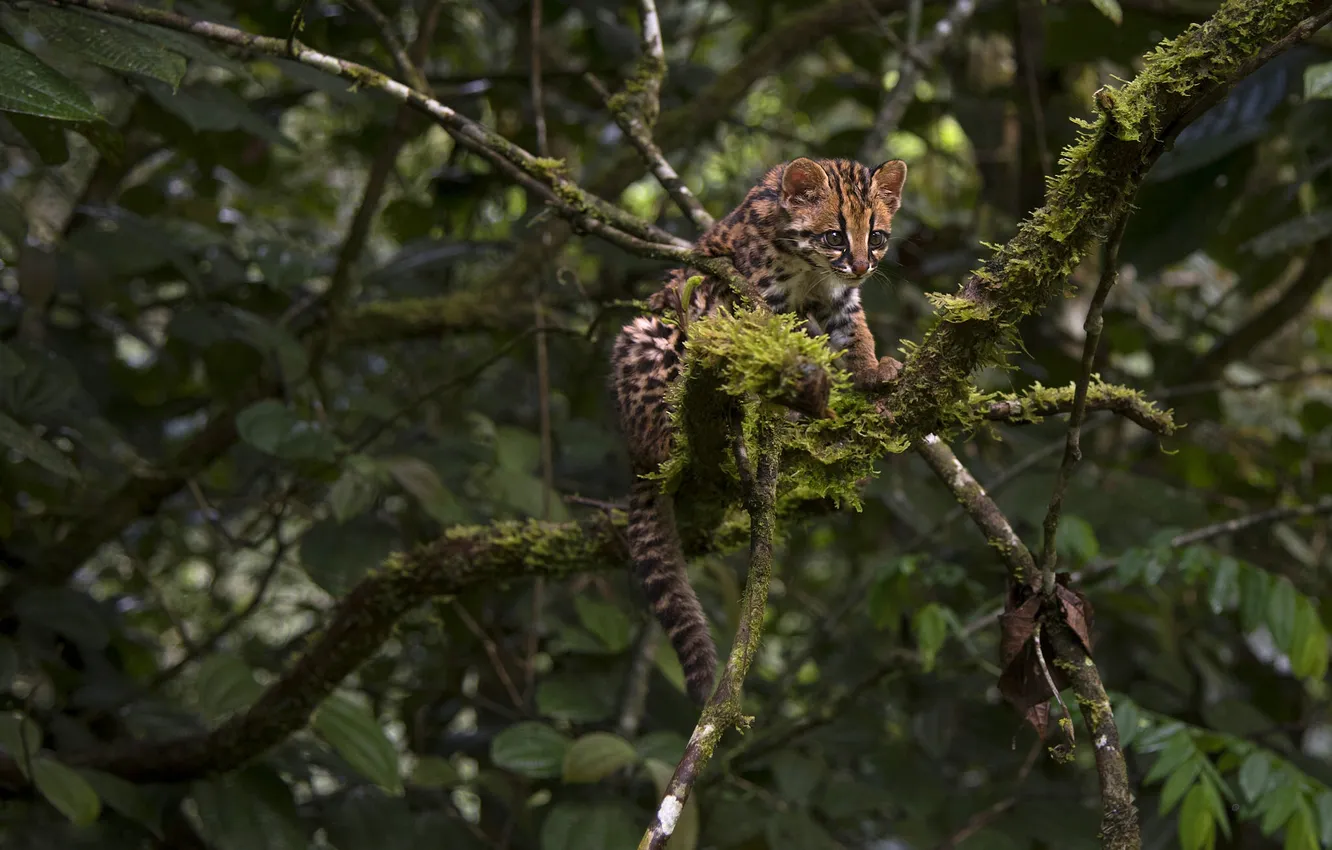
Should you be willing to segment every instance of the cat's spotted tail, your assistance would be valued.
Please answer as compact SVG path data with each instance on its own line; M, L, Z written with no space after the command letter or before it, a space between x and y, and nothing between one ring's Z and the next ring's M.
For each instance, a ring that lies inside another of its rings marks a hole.
M717 662L716 649L700 602L688 579L683 551L675 526L671 497L658 492L659 482L635 478L630 494L628 518L628 542L636 576L644 590L654 615L664 630L683 667L688 695L701 706L712 693Z

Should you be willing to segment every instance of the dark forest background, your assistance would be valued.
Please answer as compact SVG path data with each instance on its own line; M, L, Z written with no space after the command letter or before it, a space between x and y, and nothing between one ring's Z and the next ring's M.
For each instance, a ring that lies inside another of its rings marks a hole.
M570 576L479 583L417 605L300 730L238 768L136 781L134 747L95 768L63 754L201 732L248 708L325 628L340 599L416 545L505 519L594 520L624 502L629 472L606 382L610 340L671 264L575 234L530 192L392 98L289 60L39 2L0 2L0 740L0 845L59 847L626 850L639 841L698 715L622 561ZM1149 173L1124 237L1095 372L1143 392L1187 427L1161 438L1110 412L1090 412L1058 537L1061 563L1095 607L1095 660L1112 699L1148 847L1332 847L1332 720L1327 683L1332 494L1332 85L1332 41L1327 30L1264 65L1185 132ZM1072 761L1056 760L996 689L1005 568L918 455L884 458L862 506L783 525L762 645L744 691L750 730L727 736L684 811L672 850L1099 847L1097 774L1081 723ZM802 155L905 159L911 172L889 260L864 295L881 354L921 335L934 312L929 293L948 293L1035 209L1099 87L1132 78L1153 47L1216 11L1206 0L989 0L973 10L921 0L690 0L659 5L667 66L655 139L707 210L720 217L771 164ZM394 51L405 52L439 100L531 151L566 160L570 178L679 237L697 235L631 148L586 73L617 89L641 53L638 5L614 0L543 0L535 44L531 4L520 0L180 1L175 11L282 39L294 30L312 48L397 75ZM1035 424L988 423L952 446L1025 537L1038 540L1067 428L1060 416ZM1024 321L1011 366L974 376L985 391L1066 386L1080 374L1084 317L1099 271L1092 255L1049 309ZM702 556L691 571L724 651L738 623L744 552Z

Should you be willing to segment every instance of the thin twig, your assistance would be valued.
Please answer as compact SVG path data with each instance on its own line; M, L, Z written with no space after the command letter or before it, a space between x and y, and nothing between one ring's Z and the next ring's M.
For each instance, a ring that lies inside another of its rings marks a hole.
M1041 591L1051 598L1055 592L1056 538L1065 491L1073 468L1081 460L1080 431L1086 412L1087 389L1090 382L1103 325L1102 309L1105 301L1118 278L1118 252L1128 220L1128 213L1131 205L1127 200L1106 244L1099 283L1092 297L1084 327L1086 335L1077 390L1069 420L1064 456L1059 468L1043 527L1044 533L1044 546L1041 562Z
M635 739L645 711L650 678L657 649L663 633L656 620L649 619L645 622L634 646L629 669L626 674L617 727L618 734L629 740Z
M726 728L733 726L745 727L750 720L741 714L742 685L756 651L761 632L773 562L773 539L775 528L776 485L780 450L771 414L760 413L757 438L759 457L752 479L754 484L745 499L751 520L750 564L741 606L741 617L721 681L704 709L651 824L638 845L638 850L662 850L668 842L695 783L710 760ZM737 465L747 465L746 459L737 457Z
M419 69L419 63L412 60L399 37L391 20L370 0L350 0L350 3L372 19L379 31L380 38L393 60L398 75L409 82L416 88L424 92L429 90L429 84Z
M1254 526L1286 520L1332 514L1332 497L1326 497L1316 502L1287 508L1275 508L1239 517L1176 535L1170 542L1171 547L1181 547L1221 536L1233 534Z
M1076 743L1072 726L1069 720L1071 714L1061 695L1060 690L1056 685L1050 672L1041 644L1041 623L1036 623L1031 639L1032 647L1042 675L1046 683L1063 712L1064 716L1061 720L1060 727L1066 734L1068 750L1071 753Z
M966 840L1012 808L1018 802L1018 795L1014 793L972 815L961 829L937 846L936 850L953 850ZM1029 776L1041 750L1041 743L1038 739L1032 745L1011 786L1019 789Z
M499 656L498 647L475 619L455 597L450 600L452 609L470 632L479 640L498 678L504 687L515 708L520 710L524 704L524 699L517 689L508 671Z
M543 28L542 24L543 0L531 0L530 29L530 75L531 95L534 118L536 141L538 156L549 157L544 105L541 42Z
M893 88L885 97L876 116L872 127L862 143L859 156L866 163L880 159L884 143L897 128L906 110L914 99L917 83L936 62L943 51L959 34L976 9L976 0L956 0L947 14L936 23L930 39L919 45L912 45L913 50L903 51L899 77Z

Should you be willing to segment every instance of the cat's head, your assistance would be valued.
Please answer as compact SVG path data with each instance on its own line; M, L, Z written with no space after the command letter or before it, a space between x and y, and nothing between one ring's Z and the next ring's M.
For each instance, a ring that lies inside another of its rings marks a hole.
M859 283L872 274L887 251L893 216L900 207L902 192L907 174L907 165L899 160L888 161L871 170L858 162L799 158L785 165L780 174L780 202L786 222L782 235L783 247L817 268L826 268L851 283Z

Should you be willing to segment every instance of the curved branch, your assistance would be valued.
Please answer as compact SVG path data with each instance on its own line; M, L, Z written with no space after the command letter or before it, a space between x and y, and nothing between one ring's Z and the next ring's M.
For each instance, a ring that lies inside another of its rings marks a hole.
M558 578L572 573L623 568L627 555L623 547L624 515L617 512L584 523L502 522L487 526L452 528L441 539L406 553L392 555L343 599L323 632L295 664L247 709L206 734L153 742L136 741L61 755L62 763L94 768L137 782L181 781L237 768L304 728L313 712L339 683L379 649L401 617L431 597L457 594L475 585L538 576ZM0 783L11 774L0 763Z

